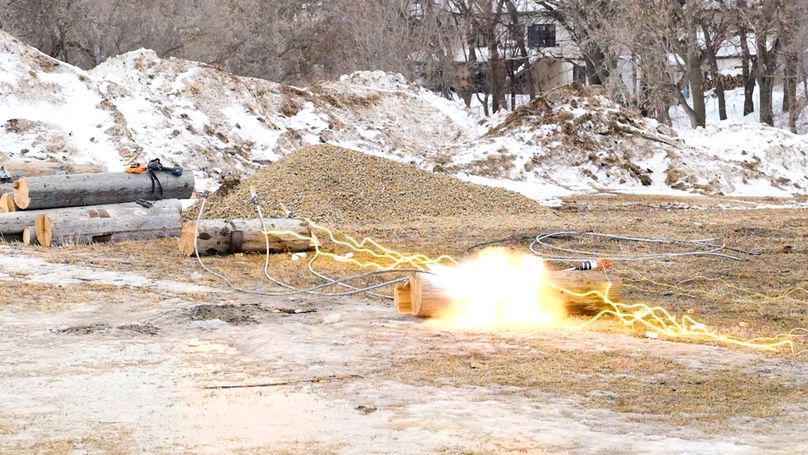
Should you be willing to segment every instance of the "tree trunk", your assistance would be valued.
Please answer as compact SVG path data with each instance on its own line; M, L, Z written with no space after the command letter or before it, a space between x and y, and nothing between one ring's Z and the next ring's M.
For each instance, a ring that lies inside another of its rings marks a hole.
M757 78L759 90L760 122L774 127L773 102L773 90L777 59L777 55L780 44L779 38L776 38L774 44L770 50L767 45L767 35L763 33L756 34L757 56Z
M694 123L692 127L704 127L706 124L706 112L704 96L704 84L703 75L701 69L701 57L697 42L696 20L695 13L696 9L691 2L687 6L686 10L687 14L686 23L687 27L685 64L687 77L693 102Z
M408 281L397 286L394 292L394 300L399 313L428 317L438 316L451 307L452 302L448 291L434 275L424 274L410 274ZM604 292L609 283L602 273L596 271L588 272L574 271L576 272L552 271L550 277L553 284L570 292L557 291L557 297L563 302L568 314L595 314L611 307L595 295L584 295L593 290ZM619 300L622 294L622 281L613 277L609 291L609 295L612 300Z
M148 208L135 204L135 207L118 205L108 209L93 209L77 211L56 211L41 213L36 216L35 223L37 240L41 246L56 246L70 244L85 244L111 242L127 240L179 237L182 228L181 205L176 199L171 201L162 201Z
M0 235L6 236L11 235L21 235L25 227L34 225L37 216L42 214L59 216L63 214L91 214L99 216L122 216L133 211L144 209L141 205L133 202L129 203L53 209L17 211L13 213L8 213L0 214ZM175 199L154 202L153 210L160 211L166 210L181 211L181 202Z
M783 111L788 113L788 128L793 133L797 134L796 122L799 116L799 105L797 97L797 69L799 62L799 58L797 54L790 52L786 56L786 61L784 75L784 86Z
M697 124L697 119L695 111L691 107L688 103L686 99L679 88L677 86L678 103L682 107L689 118L691 123L691 127L695 128Z
M464 101L467 107L470 107L472 98L477 91L477 87L476 78L472 76L476 74L477 68L476 43L476 36L473 32L471 36L467 37L466 44L469 50L468 56L468 60L465 64L465 68L467 81L467 85L466 89L462 95Z
M709 62L711 75L714 83L714 90L718 99L719 107L719 120L727 120L726 104L723 78L718 69L717 58L716 54L718 45L710 35L708 28L703 22L702 24L702 32L705 39L705 51Z
M267 253L266 242L268 237L270 253L309 251L313 249L318 242L312 234L309 224L303 220L293 219L265 219L263 225L261 220L235 220L211 219L202 220L197 225L195 221L190 221L184 224L179 242L179 248L182 254L186 256L194 255L197 247L200 255L227 254L242 252ZM195 231L197 235L195 248L194 237ZM263 227L267 229L268 235L264 234Z
M141 199L147 200L170 199L187 199L192 195L194 184L194 176L189 171L178 177L165 172L155 172L155 182L149 173L136 174L122 173L79 174L21 178L14 182L14 202L19 209L34 209L55 208L131 202Z
M741 27L739 32L742 54L742 77L744 85L744 102L743 115L746 116L754 111L754 100L755 74L756 66L752 61L749 49L747 36L748 32L745 28Z
M764 76L758 78L758 83L760 91L759 96L760 113L759 117L759 121L774 127L773 105L772 97L773 89L773 78Z
M496 113L505 106L505 100L504 75L505 73L503 60L499 54L496 44L495 37L493 33L489 36L494 40L494 44L489 46L490 63L489 68L489 85L492 98L492 105L491 112Z
M531 65L529 59L529 54L525 43L524 34L519 19L519 12L513 0L507 0L507 7L511 25L514 29L514 37L521 56L519 63L526 77L526 84L528 89L528 93L531 100L535 98L536 94L536 90L533 81ZM512 104L512 109L515 107Z

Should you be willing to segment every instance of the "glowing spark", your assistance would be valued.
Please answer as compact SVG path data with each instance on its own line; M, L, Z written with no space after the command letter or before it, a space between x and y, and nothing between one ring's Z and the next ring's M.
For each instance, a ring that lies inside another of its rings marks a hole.
M339 262L348 263L364 268L371 268L379 270L393 270L402 266L407 266L426 271L430 265L439 265L443 263L458 264L453 258L447 255L442 255L436 258L431 258L422 254L407 255L385 247L368 237L358 241L349 235L343 234L344 240L338 239L330 229L315 223L310 220L305 220L310 224L313 234L313 239L293 231L265 231L263 235L287 235L303 240L315 240L315 256L323 256ZM368 254L374 258L383 260L389 263L383 264L372 261L363 261L342 255L324 251L320 248L320 244L317 240L316 232L324 232L330 241L336 245L347 247L354 252Z
M339 238L328 228L309 221L313 233L322 232L335 244L349 249L355 253L363 253L373 258L367 261L323 251L315 239L315 253L310 262L321 256L360 267L381 270L394 270L405 267L434 271L443 276L452 292L456 303L450 312L441 316L440 321L453 321L454 326L469 327L507 328L531 326L563 326L566 322L563 308L545 291L554 290L581 297L595 295L610 307L575 327L583 329L606 316L613 316L624 325L630 327L639 326L649 333L655 333L673 339L688 339L715 342L763 350L774 350L785 347L794 352L794 337L808 335L808 329L799 328L777 336L745 339L718 333L687 315L677 318L664 308L641 303L629 304L612 301L609 296L610 285L604 292L594 290L581 294L556 286L547 279L548 274L543 261L535 256L494 253L482 256L479 260L460 263L448 255L431 258L422 254L405 254L383 246L371 238L356 239L344 234ZM313 239L290 231L265 231L264 235L286 235L309 240ZM750 295L772 299L789 297L791 293L806 292L801 287L776 297L749 292ZM708 279L703 276L692 279Z

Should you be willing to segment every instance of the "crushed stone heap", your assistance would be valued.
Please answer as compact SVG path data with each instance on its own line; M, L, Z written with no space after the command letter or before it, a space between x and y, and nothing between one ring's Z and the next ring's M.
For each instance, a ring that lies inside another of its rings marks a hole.
M316 145L302 148L263 169L247 179L224 187L209 199L204 214L204 218L253 218L257 215L250 201L250 186L257 190L265 216L285 216L281 203L299 216L336 224L358 222L380 222L442 216L508 214L547 214L548 209L521 195L510 191L468 183L447 175L420 170L414 166L329 145ZM188 215L195 216L195 210Z

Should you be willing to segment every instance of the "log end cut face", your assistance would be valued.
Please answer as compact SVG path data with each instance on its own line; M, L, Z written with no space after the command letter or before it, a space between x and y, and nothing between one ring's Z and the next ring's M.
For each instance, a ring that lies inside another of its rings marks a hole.
M21 209L26 209L30 204L28 185L25 179L22 178L17 180L13 183L13 203Z

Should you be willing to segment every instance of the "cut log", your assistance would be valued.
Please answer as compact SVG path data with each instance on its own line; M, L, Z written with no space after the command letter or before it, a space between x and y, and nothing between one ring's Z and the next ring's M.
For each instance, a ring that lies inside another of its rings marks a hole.
M198 232L197 243L200 255L227 254L242 252L267 253L266 238L262 230L262 224L260 220L238 220L210 219L202 221L197 225L195 221L189 221L184 224L179 242L179 249L183 255L190 256L195 255L194 240L194 231ZM265 219L263 224L269 233L269 253L299 252L312 250L316 244L316 239L312 236L310 225L305 221L297 219Z
M16 211L16 208L13 199L13 193L9 192L0 194L0 212L8 213L12 213Z
M571 315L586 315L595 314L611 307L595 294L582 295L594 290L604 292L608 286L608 282L602 273L595 271L590 272L578 271L571 272L563 271L550 271L550 277L555 286L571 292L555 291L564 304L567 313ZM452 304L448 291L435 275L419 273L414 273L409 276L408 282L397 286L394 293L394 299L399 312L405 314L411 314L423 317L430 317L438 315L446 311ZM612 278L609 296L614 302L622 296L622 282L617 278Z
M409 281L397 284L394 289L394 303L399 313L404 314L414 314L412 306L410 285Z
M17 208L26 210L83 206L132 202L142 199L147 200L170 199L186 199L191 197L194 185L193 173L187 172L178 177L165 172L155 172L157 181L153 181L149 173L136 174L122 173L83 174L63 175L21 178L13 183L13 197Z
M39 214L35 220L35 235L38 244L45 246L51 246L52 236L52 223L49 216L45 214ZM23 235L25 235L25 231L23 231Z
M139 210L144 208L138 204L131 201L131 203L113 204L94 206L22 211L17 211L13 213L0 213L0 235L8 236L21 235L26 226L34 226L37 215L44 214L48 214L55 215L67 213L72 213L77 214L94 212L97 213L106 213L112 216L124 216L134 210ZM181 210L181 202L175 199L156 201L153 203L156 210Z
M92 208L87 208L77 211L69 211L63 210L41 213L35 218L36 240L43 246L57 246L69 244L82 244L171 237L179 237L182 225L181 206L179 200L157 201L150 209L137 204L112 206L111 210Z
M22 235L22 243L25 245L37 245L38 243L36 239L36 233L35 226L28 226L24 228Z

